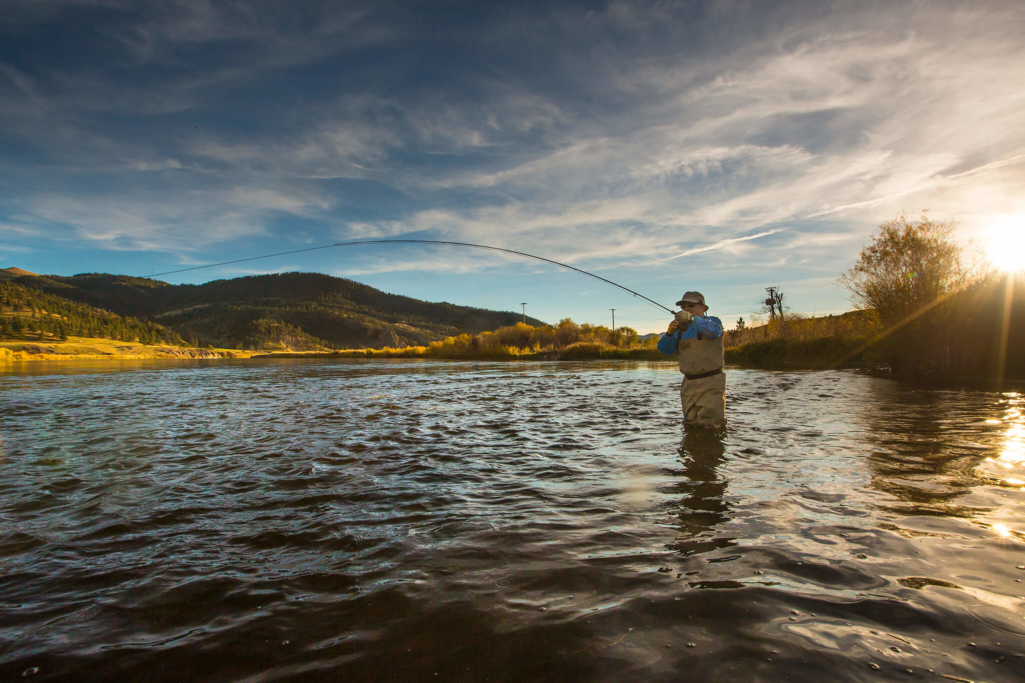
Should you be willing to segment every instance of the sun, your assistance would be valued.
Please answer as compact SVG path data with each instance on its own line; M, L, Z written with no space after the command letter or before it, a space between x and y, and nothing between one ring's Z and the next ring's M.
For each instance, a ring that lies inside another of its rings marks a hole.
M1025 217L1015 216L994 225L987 232L986 254L993 266L1005 272L1025 271Z

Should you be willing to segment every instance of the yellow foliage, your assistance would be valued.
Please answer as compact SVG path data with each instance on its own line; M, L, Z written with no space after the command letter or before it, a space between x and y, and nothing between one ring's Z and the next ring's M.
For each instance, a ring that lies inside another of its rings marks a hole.
M640 345L636 331L627 327L617 328L615 332L605 326L579 325L568 319L563 319L557 327L547 326L536 327L522 323L475 335L465 334L430 343L427 347L412 347L400 349L364 349L338 352L341 356L384 357L468 358L499 360L503 359L535 357L555 357L570 349L571 355L589 354L596 357L628 357L635 350L641 350L645 354L656 353L653 340Z

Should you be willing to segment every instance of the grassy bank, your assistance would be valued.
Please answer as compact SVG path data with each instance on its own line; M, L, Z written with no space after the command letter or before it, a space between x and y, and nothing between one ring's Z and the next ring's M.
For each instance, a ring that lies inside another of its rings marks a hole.
M533 326L522 323L474 335L465 334L418 346L355 349L341 350L323 354L310 354L319 357L352 358L401 358L491 360L497 361L520 360L578 360L601 359L659 360L666 359L655 349L655 339L642 344L632 328L618 328L614 331L606 327L575 323L571 320L565 319L556 326Z
M654 337L641 343L633 330L617 330L617 334L602 326L577 325L565 319L559 326L534 327L522 324L476 335L461 335L427 345L394 348L342 350L323 354L296 354L296 357L367 358L404 358L505 361L514 360L637 360L674 362L676 358L659 353ZM813 369L865 363L865 354L856 352L874 332L870 317L862 313L851 313L840 316L807 319L795 317L781 324L777 321L750 329L727 333L725 341L727 364L751 367ZM275 354L276 358L290 354Z
M0 341L0 362L27 361L120 360L247 358L252 356L253 352L230 349L204 349L185 346L158 344L153 345L99 338L70 337L64 341Z
M867 344L877 332L877 321L870 312L855 311L835 316L807 317L791 314L782 320L774 320L764 325L733 331L726 335L726 363L750 367L806 369L818 369L879 363L882 358Z
M458 351L443 348L444 342L436 342L437 345L394 348L342 350L328 353L296 354L280 353L254 357L277 357L368 358L404 358L501 361L524 360L532 361L541 360L547 361L558 360L568 361L589 360L673 360L652 347L637 345L626 348L597 343L579 343L560 349L521 349L514 347L481 350L462 349Z

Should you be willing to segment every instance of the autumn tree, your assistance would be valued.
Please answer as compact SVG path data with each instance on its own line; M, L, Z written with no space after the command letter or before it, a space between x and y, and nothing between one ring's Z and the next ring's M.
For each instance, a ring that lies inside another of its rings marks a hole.
M967 274L961 256L961 249L953 240L954 222L942 224L931 221L924 215L917 220L910 220L906 214L901 214L896 219L883 223L869 245L863 248L855 265L844 273L840 282L852 293L851 300L858 308L875 310L884 324L894 324L928 307L933 306L948 293L963 285Z
M954 240L954 223L936 223L924 215L915 220L904 213L880 225L879 231L861 251L855 265L843 274L839 282L851 292L851 301L860 309L873 311L881 324L885 353L895 374L912 375L931 371L949 363L950 349L943 346L946 337L942 333L950 309L942 303L967 284L968 270L963 262L961 248Z

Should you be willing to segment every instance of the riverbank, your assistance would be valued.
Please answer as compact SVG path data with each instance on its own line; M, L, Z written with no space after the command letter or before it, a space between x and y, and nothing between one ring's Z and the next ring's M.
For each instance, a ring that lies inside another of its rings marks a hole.
M562 349L522 350L510 349L458 354L436 350L424 346L380 349L356 349L317 353L291 353L255 354L251 358L343 358L520 361L638 360L676 363L676 357L662 354L655 347L640 345L625 348L596 344L580 344ZM848 344L832 338L803 341L773 340L749 343L725 350L725 361L727 365L742 367L768 369L813 370L865 366L862 356Z
M512 347L497 349L462 349L458 351L446 347L442 346L417 346L394 348L388 347L380 349L350 349L319 353L290 353L256 354L254 358L360 358L452 360L525 361L631 360L673 360L653 348L638 346L625 348L598 344L578 344L562 349L519 349Z
M223 348L204 348L164 344L147 344L91 337L71 337L65 341L0 341L0 362L101 360L216 359L306 358L311 359L354 358L513 361L558 361L627 360L675 362L675 358L658 352L654 339L632 343L621 337L613 337L619 344L596 341L579 341L563 345L538 343L534 338L544 333L544 329L521 325L475 336L464 335L422 346L349 349L332 351L259 351ZM726 335L726 364L743 367L778 369L821 369L862 365L862 355L854 352L860 339L833 334L825 335L753 334L731 332ZM509 339L514 334L520 334L521 340ZM512 343L494 343L499 340Z
M564 321L557 327L534 327L522 324L476 335L462 335L420 346L350 349L318 353L274 353L273 357L437 359L441 360L536 361L636 360L675 362L675 357L662 354L656 347L657 338L639 339L632 329L626 334L601 327L578 326L570 321ZM729 365L755 368L800 370L856 367L879 362L864 350L874 328L867 314L857 312L843 315L818 318L792 317L785 322L775 321L757 327L727 332L725 340L725 362ZM255 354L255 358L268 357L272 354Z
M189 359L250 358L255 352L233 349L210 349L158 344L146 345L136 342L118 341L106 339L71 337L66 341L0 341L0 362L29 361L122 360Z

